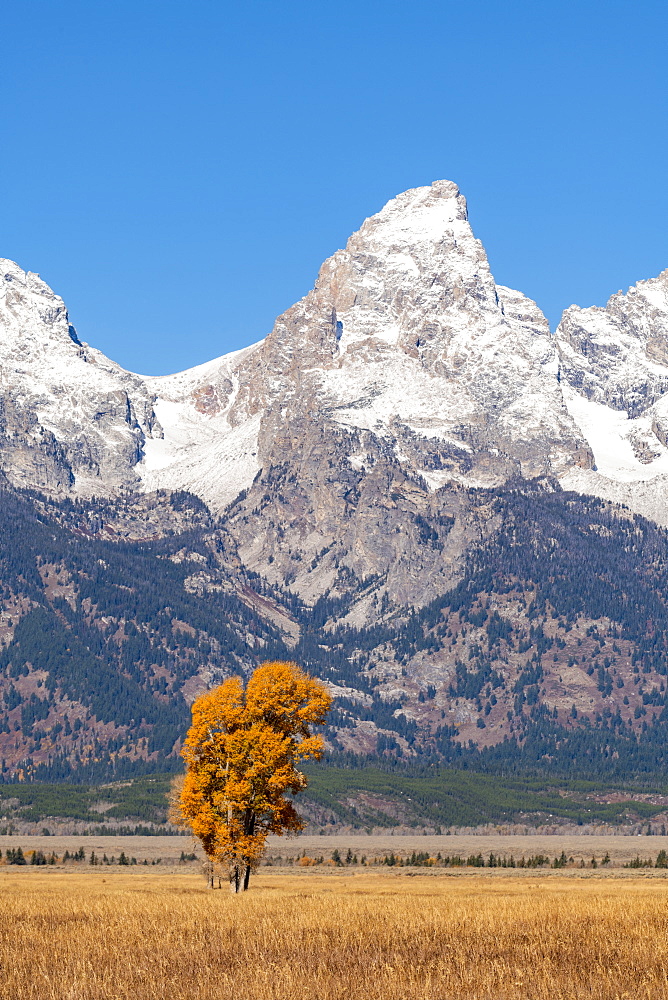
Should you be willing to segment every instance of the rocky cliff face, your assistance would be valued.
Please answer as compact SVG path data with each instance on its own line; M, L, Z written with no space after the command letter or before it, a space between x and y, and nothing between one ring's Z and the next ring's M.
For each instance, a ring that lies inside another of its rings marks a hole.
M73 491L80 494L103 494L139 483L135 467L142 458L146 439L162 433L153 411L153 398L140 377L127 372L81 341L69 321L63 301L35 274L23 271L11 261L0 261L0 466L13 484L60 492Z
M306 599L345 586L345 578L379 577L392 600L422 603L452 583L466 548L482 529L467 489L498 486L512 480L557 477L574 466L588 468L593 460L589 447L563 402L554 341L538 307L519 293L495 285L483 248L470 231L464 199L454 184L442 182L402 194L374 216L322 268L314 290L279 318L265 342L192 372L151 382L165 438L147 445L145 484L189 487L219 511L241 487L249 493L226 513L244 565L278 583L286 581Z
M535 304L518 293L495 286L482 245L474 238L467 220L465 201L454 184L443 182L401 194L366 222L341 251L324 264L314 291L280 318L256 359L268 372L281 373L285 402L273 422L276 427L307 399L319 425L326 422L392 442L398 459L407 471L423 475L432 488L454 481L470 485L497 485L513 476L528 478L559 473L574 461L588 464L587 448L564 406L556 376L556 356L547 323Z

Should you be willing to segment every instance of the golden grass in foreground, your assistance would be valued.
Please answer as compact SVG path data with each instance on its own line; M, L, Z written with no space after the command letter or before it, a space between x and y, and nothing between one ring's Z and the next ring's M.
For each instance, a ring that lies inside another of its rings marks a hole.
M185 1000L340 1000L551 1000L668 998L668 884L658 880L578 880L553 877L496 880L476 877L400 878L371 874L337 877L260 873L250 894L234 898L225 891L206 891L194 875L103 873L22 872L0 878L0 999L5 1000Z

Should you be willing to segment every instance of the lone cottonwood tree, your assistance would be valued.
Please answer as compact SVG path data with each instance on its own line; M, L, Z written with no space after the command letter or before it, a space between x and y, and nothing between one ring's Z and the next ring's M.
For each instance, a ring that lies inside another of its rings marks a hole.
M232 891L247 890L251 872L257 867L264 852L267 835L298 831L304 826L286 793L297 794L308 782L296 766L301 759L322 757L323 738L312 734L311 727L322 724L332 701L324 685L306 674L293 662L265 662L253 672L245 688L240 678L234 676L199 698L192 704L192 722L181 753L188 765L179 800L180 812L202 844L209 860L227 866Z

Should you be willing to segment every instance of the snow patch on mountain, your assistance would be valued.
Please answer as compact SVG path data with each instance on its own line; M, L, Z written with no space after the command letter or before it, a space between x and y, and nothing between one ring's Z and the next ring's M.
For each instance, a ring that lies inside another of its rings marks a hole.
M661 444L652 431L652 421L648 415L630 419L626 413L585 397L565 387L564 395L568 409L592 448L596 469L602 476L621 482L636 482L652 479L658 475L668 474L668 449Z
M150 491L160 488L187 490L201 497L213 511L219 513L244 489L249 487L260 468L258 460L258 438L261 416L257 414L237 427L231 427L218 420L193 422L187 407L161 401L155 406L160 420L165 419L165 442L152 441L146 449L146 458L138 468L144 490Z
M604 476L596 471L574 468L559 480L562 489L596 497L627 507L631 511L668 528L668 475L662 474L645 481L622 481Z
M663 524L668 523L668 505L665 498L668 481L668 270L654 278L639 282L625 293L619 292L611 297L605 307L580 308L573 306L565 311L555 335L564 399L569 411L593 451L596 468L589 470L571 470L562 480L562 486L620 503Z
M144 489L149 491L159 488L186 489L201 497L215 511L221 511L244 489L250 486L259 469L258 442L261 412L230 420L231 413L239 393L239 370L258 349L257 344L175 375L145 378L146 385L155 395L154 408L163 429L163 437L146 443L143 457L137 468Z

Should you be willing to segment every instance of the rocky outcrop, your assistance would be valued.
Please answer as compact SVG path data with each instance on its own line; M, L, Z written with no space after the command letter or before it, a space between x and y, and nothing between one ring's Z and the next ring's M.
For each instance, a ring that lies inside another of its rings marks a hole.
M477 508L466 490L460 487L434 492L396 457L392 446L368 432L346 427L321 427L318 434L308 418L291 422L280 437L274 438L274 454L284 456L284 461L265 468L253 486L228 509L225 520L227 533L234 539L241 564L280 586L287 584L309 604L326 592L333 596L349 596L366 587L376 605L385 595L398 604L424 604L456 582L467 547L493 529L495 519ZM372 619L376 609L370 605L361 615L360 622ZM350 454L359 455L359 463L350 462Z

